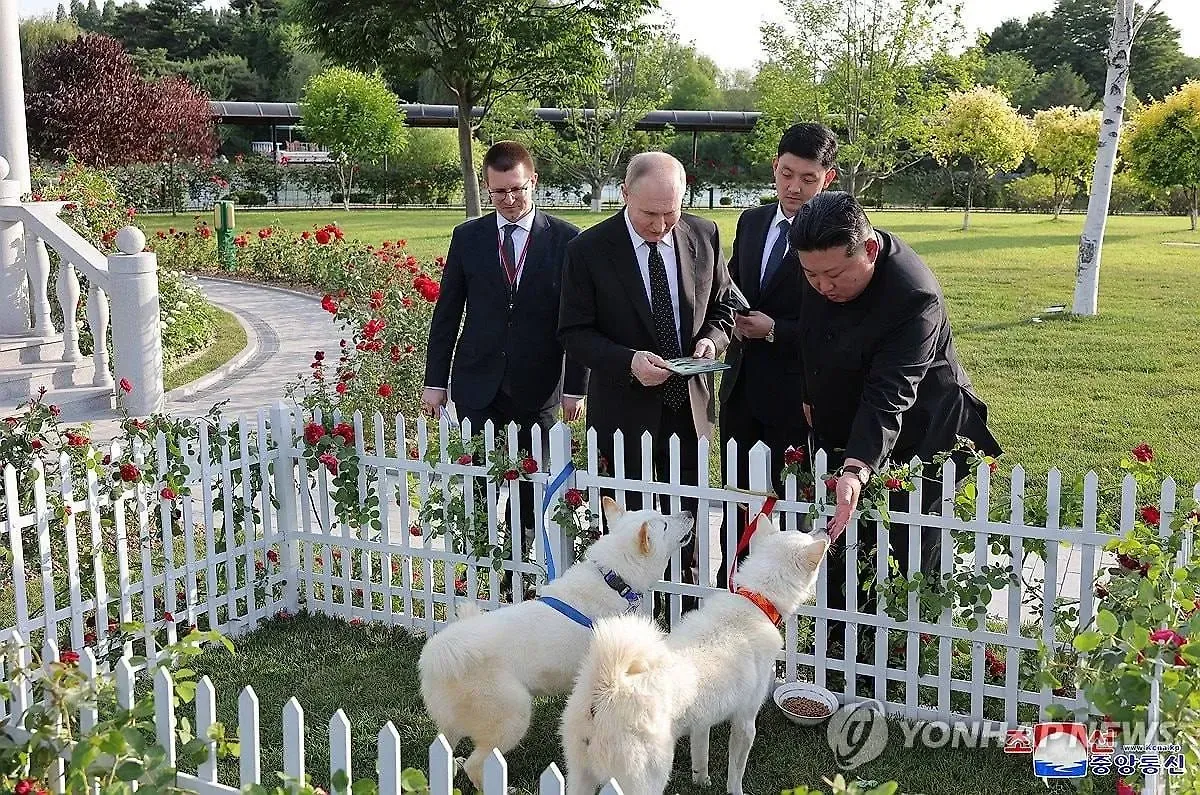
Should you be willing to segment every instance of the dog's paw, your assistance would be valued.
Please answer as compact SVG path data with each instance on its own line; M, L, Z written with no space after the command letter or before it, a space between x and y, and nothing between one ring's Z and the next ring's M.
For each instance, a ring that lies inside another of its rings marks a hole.
M694 784L701 786L709 786L711 783L710 775L706 772L692 770L692 780Z

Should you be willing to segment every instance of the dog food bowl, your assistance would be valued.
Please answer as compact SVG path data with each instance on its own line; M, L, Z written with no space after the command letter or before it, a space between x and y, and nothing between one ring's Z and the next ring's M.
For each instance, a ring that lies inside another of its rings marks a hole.
M797 724L807 726L819 725L837 710L840 705L832 692L815 684L804 682L786 682L777 686L773 694L774 702L786 718Z

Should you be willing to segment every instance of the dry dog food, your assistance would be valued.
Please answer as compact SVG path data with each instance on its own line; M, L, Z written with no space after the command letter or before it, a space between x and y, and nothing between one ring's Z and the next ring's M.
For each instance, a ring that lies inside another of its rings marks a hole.
M791 697L783 700L782 707L788 712L798 717L813 718L821 718L828 717L831 713L827 704L802 697Z

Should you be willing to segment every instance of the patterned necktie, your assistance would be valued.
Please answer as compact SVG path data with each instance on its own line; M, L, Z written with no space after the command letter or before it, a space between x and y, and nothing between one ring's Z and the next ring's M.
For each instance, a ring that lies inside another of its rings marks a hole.
M781 219L777 225L779 232L768 257L761 281L760 287L764 287L769 283L782 262L788 246L788 234L791 224L785 219Z
M659 354L665 359L674 359L682 356L674 310L672 305L664 260L655 243L648 242L649 251L648 264L652 310L656 334L659 345ZM664 384L664 399L667 405L675 410L686 402L688 395L687 385L683 378L673 375Z
M507 276L510 289L510 293L516 287L517 267L514 238L514 233L519 225L510 223L503 226L504 235L502 247L503 249L503 263Z

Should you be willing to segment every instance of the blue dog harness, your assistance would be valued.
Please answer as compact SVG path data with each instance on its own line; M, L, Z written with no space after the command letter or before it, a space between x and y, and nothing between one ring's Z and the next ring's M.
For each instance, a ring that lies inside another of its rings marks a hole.
M598 567L607 585L626 600L628 604L626 614L631 613L638 609L643 597L641 593L635 591L614 571ZM576 623L590 630L594 628L592 620L576 608L565 602L552 596L539 596L538 600L545 604Z

